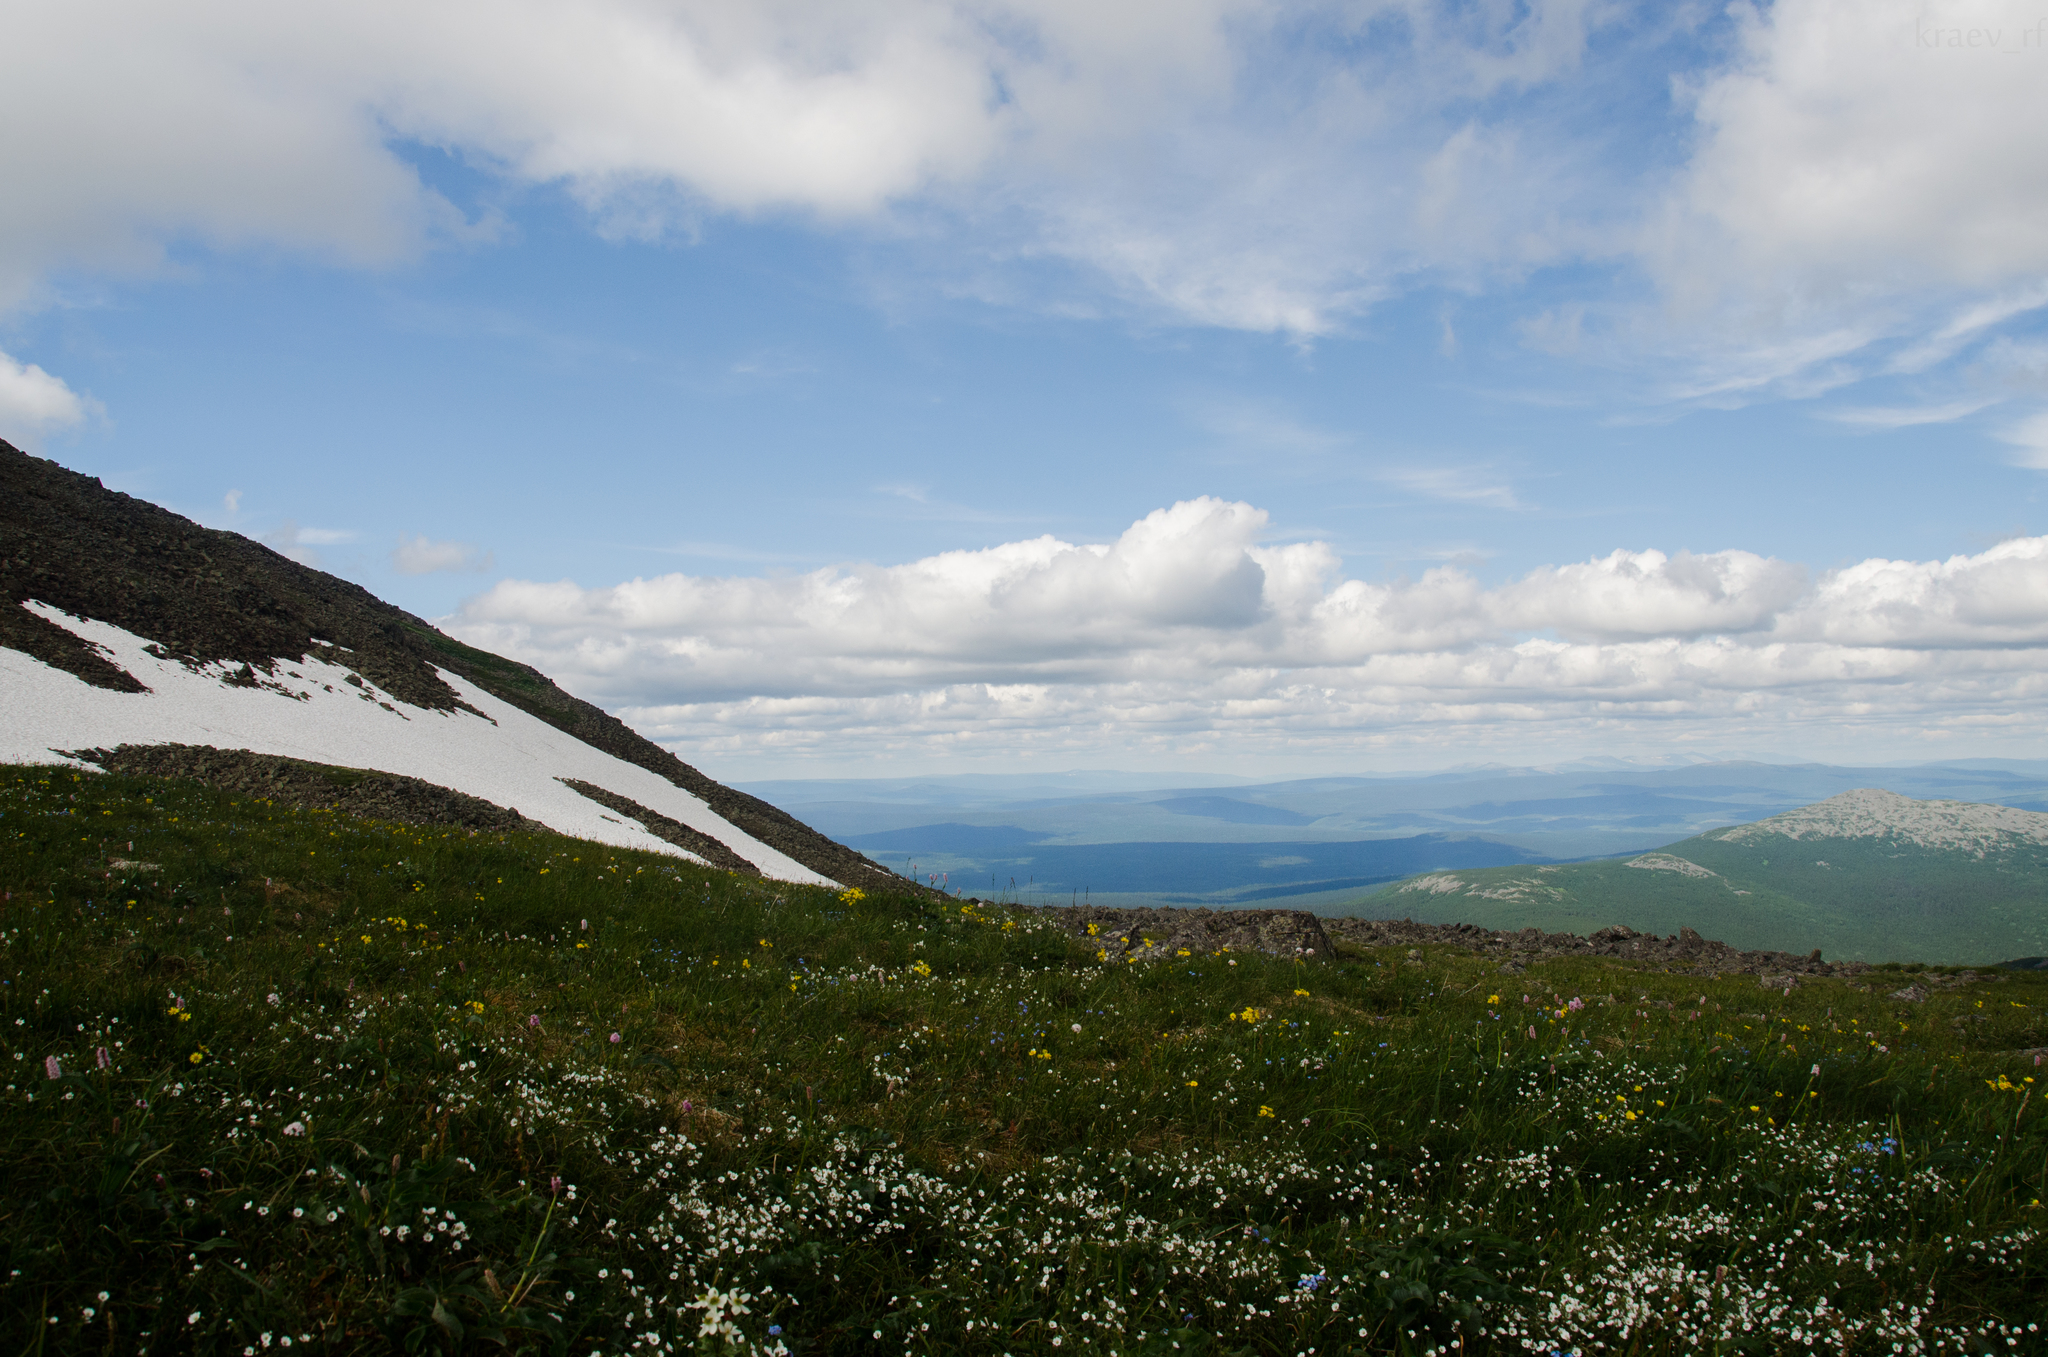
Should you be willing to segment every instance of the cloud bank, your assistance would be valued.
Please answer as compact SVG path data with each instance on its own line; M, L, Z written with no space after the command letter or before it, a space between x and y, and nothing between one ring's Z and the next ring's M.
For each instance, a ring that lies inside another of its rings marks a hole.
M528 661L647 732L704 755L844 757L867 749L995 756L1043 751L1314 753L1414 747L1441 757L1462 748L1771 739L1774 732L1804 730L1808 743L1880 735L1894 745L2022 723L2048 690L2048 538L2024 538L1944 561L1871 560L1814 576L1801 566L1733 549L1705 554L1623 549L1593 560L1541 568L1494 587L1453 566L1381 583L1345 577L1326 543L1263 544L1268 517L1252 505L1202 498L1151 513L1110 544L1074 545L1049 536L886 566L841 566L788 577L657 576L605 588L506 580L471 600L442 624L465 641Z
M1634 354L1650 335L1698 363L1693 391L1764 385L1897 337L1907 366L1953 352L2044 301L2048 33L2032 9L1995 0L1789 0L1723 17L1578 0L1475 6L1393 0L1138 0L1107 6L1052 0L767 0L741 7L707 0L454 0L426 9L385 0L287 9L250 0L19 2L0 50L0 122L29 133L0 140L4 182L33 186L0 215L0 308L37 302L62 276L155 269L182 247L288 249L357 266L390 264L444 239L491 235L491 209L467 217L421 180L409 155L445 151L501 185L562 189L614 235L689 235L708 213L882 223L954 269L949 285L1028 303L1037 288L1005 270L1061 260L1111 295L1181 322L1314 336L1420 279L1476 291L1554 263L1620 265L1661 300L1646 308L1598 295L1527 330Z

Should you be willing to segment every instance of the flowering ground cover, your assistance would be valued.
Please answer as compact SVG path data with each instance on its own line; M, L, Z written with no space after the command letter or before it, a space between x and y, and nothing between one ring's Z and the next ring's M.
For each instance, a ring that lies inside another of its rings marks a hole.
M1515 975L1459 952L1354 951L1324 962L1217 953L1117 964L1052 923L993 904L893 899L762 882L550 834L467 834L282 809L189 784L21 767L0 769L1 1342L19 1352L723 1352L856 1353L1999 1352L2043 1350L2048 1140L2036 1094L2048 976L1876 971L1782 990L1593 961L1544 962Z

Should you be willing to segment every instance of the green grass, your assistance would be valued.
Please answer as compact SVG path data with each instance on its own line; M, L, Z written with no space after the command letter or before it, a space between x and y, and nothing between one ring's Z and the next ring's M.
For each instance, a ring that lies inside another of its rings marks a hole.
M2029 845L1980 857L1881 838L1793 840L1777 834L1727 843L1710 834L1674 843L1659 852L1683 858L1719 874L1711 879L1636 868L1617 861L1445 871L1426 875L1458 878L1466 890L1433 894L1397 883L1348 906L1345 913L1383 912L1427 922L1466 922L1508 931L1527 927L1587 933L1616 923L1666 936L1688 926L1739 949L1805 952L1819 946L1829 959L1877 962L1894 960L1984 965L2048 952L2048 855Z
M1566 960L1507 976L1461 953L1360 952L1306 966L1239 954L1110 967L1049 923L987 907L835 897L545 834L468 836L284 810L187 784L0 768L0 1134L10 1153L0 1188L0 1336L9 1352L551 1352L1044 1353L2038 1351L2048 1257L2040 1236L2048 1150L2028 1047L2048 1045L2048 976L1984 974L1913 1006L1886 995L1926 972L1814 983L1791 992Z

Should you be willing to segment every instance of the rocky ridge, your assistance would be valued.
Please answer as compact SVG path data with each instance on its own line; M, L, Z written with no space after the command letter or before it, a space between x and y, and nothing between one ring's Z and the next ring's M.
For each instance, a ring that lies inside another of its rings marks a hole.
M1310 960L1331 959L1344 947L1454 947L1472 954L1500 960L1502 971L1514 974L1531 962L1563 957L1608 957L1705 977L1751 973L1767 988L1790 989L1806 976L1856 976L1872 968L1861 962L1826 962L1817 950L1804 956L1774 951L1741 951L1685 927L1671 938L1641 933L1620 925L1584 937L1537 930L1493 931L1467 924L1435 925L1399 920L1321 917L1301 911L1035 906L1028 912L1059 920L1070 932L1091 942L1110 960L1160 960L1179 954L1208 955L1227 950Z
M1927 848L1967 852L1979 858L2013 845L2015 839L2030 844L2048 844L2048 814L1994 805L1945 800L1919 801L1880 789L1857 789L1767 819L1701 836L1734 844L1773 835L1796 840L1843 838L1889 838Z

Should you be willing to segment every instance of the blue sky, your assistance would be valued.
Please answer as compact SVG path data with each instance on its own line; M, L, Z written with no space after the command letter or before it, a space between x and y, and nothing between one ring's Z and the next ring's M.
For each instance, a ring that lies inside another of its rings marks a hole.
M22 6L0 72L11 204L0 212L0 435L211 524L249 533L549 672L722 777L1081 767L1192 767L1263 776L1598 755L1868 758L2048 753L2039 721L2048 626L2048 414L2045 28L2013 6L1320 4L659 4L361 7L288 17L230 2L178 16Z

